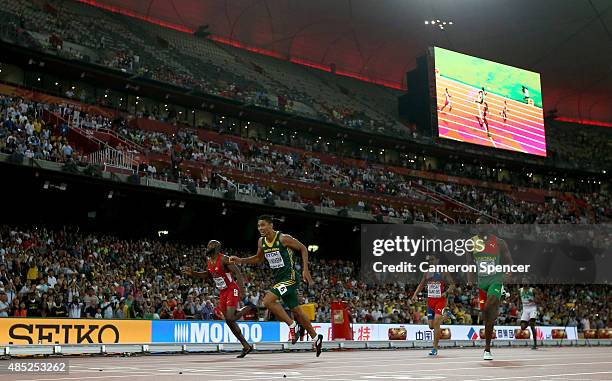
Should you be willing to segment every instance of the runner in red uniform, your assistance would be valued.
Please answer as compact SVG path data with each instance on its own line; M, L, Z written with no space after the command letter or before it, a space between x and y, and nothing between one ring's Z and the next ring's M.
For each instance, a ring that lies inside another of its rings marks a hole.
M413 302L415 300L426 283L428 296L427 303L427 313L429 328L434 330L434 335L433 348L429 354L431 356L435 356L438 354L439 342L441 334L441 324L444 319L448 293L453 289L452 279L448 273L433 272L423 273L423 278L417 287L412 297ZM427 257L430 266L435 266L439 264L439 257L432 255Z
M201 278L212 278L219 290L219 303L216 309L220 311L224 317L227 325L235 336L244 347L238 358L242 358L252 351L253 347L248 343L242 334L236 321L251 307L245 307L238 311L238 305L240 300L244 295L245 290L243 277L241 273L235 265L230 263L228 257L221 252L221 242L212 239L208 244L206 249L207 261L207 271L203 272L197 272L188 267L182 270L185 275Z

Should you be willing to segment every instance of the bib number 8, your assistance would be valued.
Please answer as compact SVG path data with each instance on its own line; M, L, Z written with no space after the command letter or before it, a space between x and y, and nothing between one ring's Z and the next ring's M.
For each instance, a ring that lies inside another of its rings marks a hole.
M287 287L285 285L281 285L276 289L279 291L280 295L284 295L287 291Z
M238 289L234 289L233 291L234 297L238 297L239 295L239 291Z

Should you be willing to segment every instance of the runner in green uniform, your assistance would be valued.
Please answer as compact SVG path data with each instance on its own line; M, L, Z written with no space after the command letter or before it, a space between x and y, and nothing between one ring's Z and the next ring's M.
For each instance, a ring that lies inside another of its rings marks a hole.
M234 256L230 257L230 263L243 264L258 264L266 260L272 270L274 277L274 285L265 295L263 302L267 309L273 313L279 320L285 322L289 327L292 333L292 341L293 345L301 337L304 329L310 334L318 357L321 353L323 336L316 333L309 320L304 314L300 307L298 292L299 288L299 278L295 269L294 250L300 252L302 260L302 277L308 284L312 283L312 278L309 271L308 260L308 251L303 244L291 236L274 230L272 217L265 215L258 218L258 227L261 237L258 243L258 250L256 255L245 258L241 258ZM291 319L279 303L279 300L283 302L292 312L297 321Z
M473 242L481 241L481 244L476 246L473 252L467 254L467 259L468 263L476 263L478 270L478 284L479 292L480 310L484 317L485 333L485 350L483 356L483 360L493 360L490 347L493 335L494 325L498 316L505 274L495 272L489 273L481 271L481 264L492 265L501 265L503 255L505 265L512 265L513 263L508 247L505 241L493 235L488 235L483 232L471 238ZM481 224L484 223L480 218L476 222Z
M537 306L537 302L542 299L539 290L532 287L520 287L519 292L522 305L522 311L520 321L521 329L524 330L530 325L533 338L533 344L532 349L537 349L537 333L535 325L536 319L538 315Z

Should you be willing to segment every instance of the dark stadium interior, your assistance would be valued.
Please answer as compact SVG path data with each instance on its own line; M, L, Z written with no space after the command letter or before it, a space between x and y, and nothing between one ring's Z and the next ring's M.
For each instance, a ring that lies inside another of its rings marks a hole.
M3 208L0 224L22 226L31 225L61 229L65 226L85 232L109 234L126 239L151 239L163 241L185 242L195 245L204 245L209 239L218 239L228 247L254 252L259 235L256 229L257 217L263 213L260 208L226 199L221 204L218 199L192 195L187 192L156 191L140 186L49 171L33 167L28 168L3 163L1 168L11 183L5 183L3 193L9 202ZM299 212L270 208L265 211L277 218L276 227L291 234L296 231L305 245L316 245L320 247L318 255L331 258L357 260L359 256L359 231L354 229L361 221L337 217L313 216L305 211ZM52 188L63 184L66 190ZM158 231L168 231L167 235L158 235ZM53 185L44 190L46 181ZM171 207L165 206L170 199ZM109 200L109 192L113 193Z

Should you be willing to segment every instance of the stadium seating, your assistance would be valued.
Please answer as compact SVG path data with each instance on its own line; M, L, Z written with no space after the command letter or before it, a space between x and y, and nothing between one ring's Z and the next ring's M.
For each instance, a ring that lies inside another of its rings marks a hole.
M0 225L0 291L7 295L10 306L10 316L45 317L67 317L172 319L178 304L184 308L188 319L216 319L213 310L217 295L216 289L201 281L186 277L175 277L186 264L203 268L201 247L165 243L149 240L126 241L112 236L83 234L70 230L56 231L48 229L20 228ZM358 280L358 270L352 262L315 258L310 265L315 281L305 295L305 302L315 299L319 306L316 312L316 321L329 321L331 300L346 300L350 305L354 322L426 323L426 305L422 299L414 303L406 303L414 291L414 285L392 284L381 286L367 285ZM605 285L565 286L543 286L543 300L539 308L539 325L576 326L587 329L606 328L610 296ZM474 324L478 323L477 294L472 287L458 287L452 293L449 306L454 324ZM264 267L245 267L247 291L243 303L262 307L263 293L270 285L270 280ZM511 297L501 306L501 323L516 323L519 303L517 290L510 289ZM226 249L226 254L242 254L231 249Z
M456 178L447 178L445 182L427 178L427 172L408 172L402 167L387 166L383 168L362 161L345 158L339 160L323 153L309 152L280 145L276 146L212 132L171 128L163 123L152 124L152 129L141 129L136 119L130 124L120 121L111 122L108 118L82 112L80 126L94 131L102 128L114 130L126 145L124 149L132 149L146 157L155 170L146 172L149 176L177 181L177 174L170 171L169 160L172 152L180 152L185 173L204 188L212 185L208 178L212 171L224 173L237 180L243 192L262 196L271 192L274 198L298 202L309 202L328 207L348 207L357 211L415 221L450 222L473 222L482 213L495 220L513 223L597 223L609 221L612 217L609 196L605 193L518 192L509 187L490 188L478 183L458 183ZM24 120L13 125L5 119L0 130L4 138L3 152L17 152L28 157L62 160L64 156L50 153L39 146L28 142L36 137L28 137L24 131L28 121ZM59 109L59 105L35 104L20 99L5 97L0 111L11 119L19 120L19 107L25 107L31 119L35 113L34 108ZM263 180L256 180L258 173L284 181L286 188L274 190ZM316 195L306 189L312 185L318 186ZM53 152L58 152L68 141L63 141ZM23 139L23 144L16 143L15 139ZM81 157L75 152L73 159ZM54 125L52 131L59 131Z

